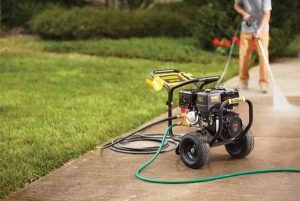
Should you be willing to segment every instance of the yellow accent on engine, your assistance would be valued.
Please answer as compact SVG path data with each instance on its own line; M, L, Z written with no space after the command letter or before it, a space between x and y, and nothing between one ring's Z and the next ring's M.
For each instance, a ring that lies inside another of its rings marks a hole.
M192 126L185 121L177 123L178 126L190 127Z
M155 77L152 82L150 79L146 79L146 83L156 91L160 91L163 87L164 83L160 80Z
M237 97L239 98L234 98L228 99L230 105L231 104L238 104L240 102L245 102L246 100L246 98L244 97Z
M192 79L192 74L183 72L177 73L171 72L173 73L166 73L156 74L153 79L153 81L149 80L151 79L146 79L146 83L156 91L159 91L166 85L170 87L174 86L182 82Z

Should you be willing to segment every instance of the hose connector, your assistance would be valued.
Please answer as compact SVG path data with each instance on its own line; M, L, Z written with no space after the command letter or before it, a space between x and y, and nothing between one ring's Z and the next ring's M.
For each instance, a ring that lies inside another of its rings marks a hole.
M186 118L187 116L187 114L186 113L182 113L178 115L177 114L177 118Z
M179 123L177 123L177 126L180 126L191 127L191 124L190 124L185 121Z

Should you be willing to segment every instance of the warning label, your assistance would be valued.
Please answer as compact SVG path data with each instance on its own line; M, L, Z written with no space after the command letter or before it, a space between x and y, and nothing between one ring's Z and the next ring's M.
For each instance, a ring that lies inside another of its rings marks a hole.
M181 82L186 80L184 79L182 79L184 78L178 75L167 75L165 76L158 76L165 81L167 83L176 83Z

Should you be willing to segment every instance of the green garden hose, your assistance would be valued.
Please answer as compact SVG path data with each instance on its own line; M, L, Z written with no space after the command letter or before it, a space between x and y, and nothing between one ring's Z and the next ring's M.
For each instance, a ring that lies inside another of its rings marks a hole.
M147 167L157 158L161 151L163 147L164 142L171 128L177 125L178 124L171 124L167 129L164 134L163 139L160 146L158 150L152 158L147 162L140 167L139 167L135 173L135 176L140 179L144 181L155 183L168 184L177 184L192 183L205 182L232 177L237 176L251 174L267 173L274 172L293 172L300 173L300 169L298 168L277 168L271 169L251 170L246 171L234 172L229 174L221 175L210 177L193 179L189 180L164 180L147 178L140 175L143 169Z

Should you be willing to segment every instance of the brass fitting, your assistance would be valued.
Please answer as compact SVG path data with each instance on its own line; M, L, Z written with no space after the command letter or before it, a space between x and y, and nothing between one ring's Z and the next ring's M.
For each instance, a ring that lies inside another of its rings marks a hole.
M177 114L177 118L186 118L187 114L186 113L182 113L178 115Z
M179 123L176 125L181 126L190 127L192 125L189 124L185 121Z

